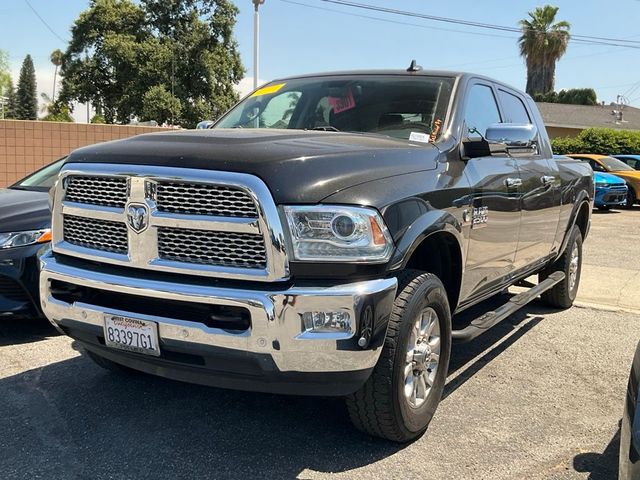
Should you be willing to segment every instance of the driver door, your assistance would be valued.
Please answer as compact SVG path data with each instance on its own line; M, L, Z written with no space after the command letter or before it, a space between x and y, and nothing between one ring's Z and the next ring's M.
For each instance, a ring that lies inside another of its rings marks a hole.
M472 145L480 145L487 129L490 125L503 122L501 116L494 87L489 82L477 81L467 87L464 114L465 128L462 148L464 152L465 172L472 191L472 200L467 216L471 224L468 245L464 281L461 294L462 298L475 296L494 289L502 284L513 270L518 241L521 218L521 206L520 197L522 184L516 160L505 154L492 155L488 152L480 153Z

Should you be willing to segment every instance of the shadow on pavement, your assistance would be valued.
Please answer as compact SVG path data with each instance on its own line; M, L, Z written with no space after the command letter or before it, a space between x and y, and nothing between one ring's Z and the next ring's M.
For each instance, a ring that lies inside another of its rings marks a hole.
M52 325L46 319L22 317L9 316L5 317L0 317L0 346L30 343L41 341L53 336L59 335Z
M341 398L293 397L224 390L182 383L145 375L124 376L105 372L84 357L77 357L0 380L0 403L3 413L0 417L0 468L3 478L137 478L294 478L308 469L320 472L342 472L365 466L392 455L405 447L365 436L352 428ZM541 321L539 314L552 312L533 303L472 342L454 347L450 374L464 367L465 371L446 386L445 397L453 392ZM57 333L45 323L0 325L0 341L35 342ZM502 296L477 307L485 310L505 302L508 297ZM467 315L477 314L473 309Z
M595 452L583 453L576 455L573 460L573 466L576 471L583 473L589 473L588 480L613 480L618 478L618 460L620 441L620 428L618 430L602 453Z

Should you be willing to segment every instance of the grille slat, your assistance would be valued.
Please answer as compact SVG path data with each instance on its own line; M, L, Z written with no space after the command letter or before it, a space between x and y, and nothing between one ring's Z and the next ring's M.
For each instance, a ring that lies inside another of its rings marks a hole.
M177 182L158 182L157 187L157 207L159 211L180 214L205 215L228 217L258 217L258 212L254 201L249 193L239 188L223 185Z
M72 202L95 205L99 205L120 208L124 208L127 200L127 183L126 178L72 175L68 177L68 183L66 187L66 194L65 199Z
M87 248L122 254L128 254L128 243L127 228L125 223L94 219L70 215L64 215L63 224L63 234L66 241L72 244Z
M0 276L0 296L7 298L7 299L19 302L26 302L30 300L23 288L17 282L10 278Z
M196 264L230 267L251 268L266 268L266 252L264 242L261 235L242 233L216 232L188 229L163 227L158 229L158 250L160 258L168 260Z

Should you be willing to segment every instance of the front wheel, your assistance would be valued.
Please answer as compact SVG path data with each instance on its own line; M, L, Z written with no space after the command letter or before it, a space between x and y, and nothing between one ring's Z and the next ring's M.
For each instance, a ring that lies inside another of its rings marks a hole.
M552 307L565 309L571 307L577 295L580 280L582 263L582 235L580 230L577 226L573 226L564 252L553 264L540 274L540 280L542 281L555 271L563 271L566 277L559 283L542 294L542 300L547 304Z
M451 349L451 315L445 288L439 279L433 274L416 271L405 271L399 278L399 290L389 322L387 334L380 358L370 378L361 389L346 399L350 417L357 428L369 434L397 442L411 441L423 434L431 420L440 401L445 383Z

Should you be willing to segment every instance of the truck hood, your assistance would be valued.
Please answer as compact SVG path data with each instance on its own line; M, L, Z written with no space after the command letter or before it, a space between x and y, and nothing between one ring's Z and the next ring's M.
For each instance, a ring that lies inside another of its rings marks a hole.
M314 203L343 189L374 180L414 172L435 169L438 151L432 144L415 143L379 135L313 131L262 129L214 129L151 133L82 148L73 152L67 159L67 163L99 163L153 165L249 173L260 177L270 189L277 203Z
M51 222L50 218L51 216L48 206L48 194L44 192L40 192L14 189L0 189L0 232L11 232L31 230L35 230L49 227Z

